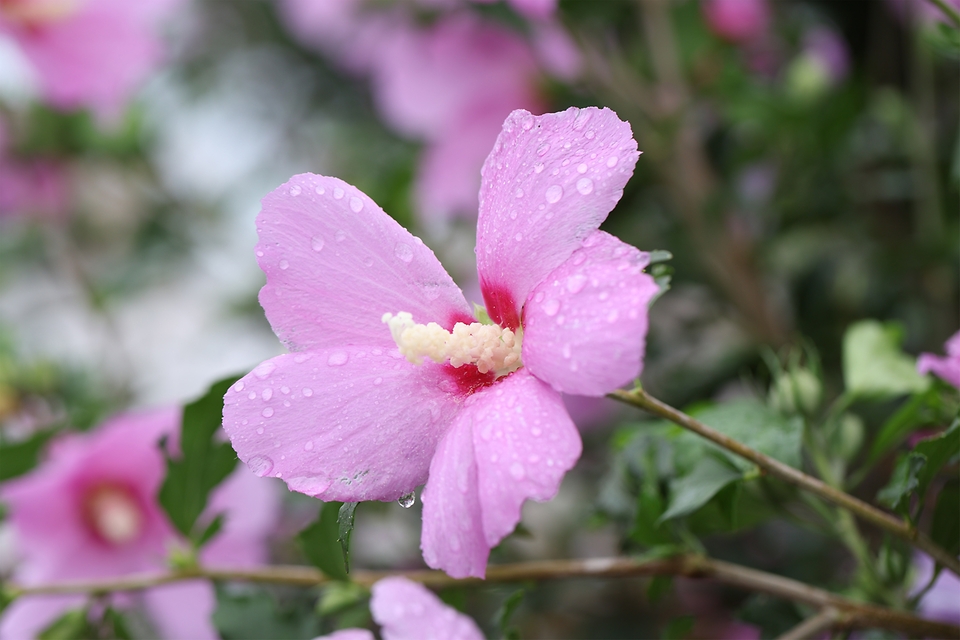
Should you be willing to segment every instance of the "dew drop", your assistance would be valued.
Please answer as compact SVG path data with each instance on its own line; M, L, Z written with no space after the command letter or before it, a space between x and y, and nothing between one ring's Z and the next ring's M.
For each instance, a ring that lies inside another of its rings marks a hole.
M552 204L558 202L561 198L563 194L563 188L559 185L551 185L546 191L545 195L547 202Z
M318 235L313 236L311 243L313 251L320 252L323 248L325 243L322 237Z
M273 416L274 415L274 411L271 407L267 407L262 411L261 415L264 417L268 418Z
M319 195L324 195L325 193L325 187L319 185L315 187L315 192Z
M537 175L538 174L542 173L545 167L545 165L541 162L539 162L534 165L534 171Z
M578 165L577 170L578 173L583 174L588 170L588 166L584 163L582 163Z
M539 157L543 157L550 149L550 145L545 143L540 145L536 151L536 153Z
M265 432L264 427L259 427L255 430L258 435L261 435Z
M295 197L300 195L301 193L301 187L298 185L294 185L290 187L289 192L290 195Z
M345 194L343 189L339 187L335 187L333 193L335 199L339 200L343 198Z
M262 257L264 256L264 252L261 250L257 250L256 252L256 256L258 257Z
M544 292L542 291L538 291L534 297L534 301L538 303L542 302L545 296Z
M565 344L562 349L562 354L565 359L570 359L572 355L571 348L569 344Z
M557 298L552 298L546 301L543 305L543 310L546 315L551 316L555 316L558 312L560 308L560 302Z
M620 159L616 156L610 156L606 162L607 167L612 168L616 166L619 160Z
M255 391L250 391L248 395L248 399L252 400L256 399L257 395Z
M335 234L335 241L339 243L344 241L346 237L346 232L342 230L338 230Z
M592 139L595 137L595 133L593 130L589 130L584 134L587 139Z
M275 364L269 361L266 361L257 366L253 371L255 376L260 379L265 379L275 370L276 366Z
M413 252L410 246L402 242L395 245L395 254L398 259L405 263L410 263L413 258Z
M617 310L612 310L608 315L606 320L610 323L615 323L617 320L619 316Z
M282 386L281 388L281 392L285 395L289 394L290 392L290 388L286 386Z
M278 266L281 270L285 270L289 268L289 263L287 260L283 259L279 262Z
M256 455L250 458L247 462L248 467L258 476L263 477L270 473L273 468L273 462L268 456Z
M522 480L525 476L525 470L522 464L518 462L514 462L511 466L509 471L512 477L516 480Z
M415 491L411 491L411 492L404 494L398 499L398 503L402 508L407 509L411 508L415 504L416 500L416 495Z
M531 434L536 437L539 437L542 433L542 429L538 427L533 427L531 430Z
M303 397L311 397L313 394L313 390L310 388L303 388L302 393Z
M273 393L272 389L268 387L263 390L261 396L264 401L269 401L272 397Z
M520 241L521 241L523 237L522 235L523 234L518 232L515 236L515 240L519 242Z
M333 366L340 366L346 363L349 357L347 353L342 351L338 351L333 353L329 356L327 361L328 365Z
M579 293L584 287L587 281L587 277L582 274L575 274L570 276L569 276L566 282L566 288L569 293L574 294Z
M235 392L239 392L243 390L244 386L244 384L242 380L236 383L233 388Z
M578 192L583 195L589 195L593 190L593 182L590 178L584 177L577 181L576 186Z
M362 210L364 205L362 200L358 197L354 196L350 198L349 204L350 208L354 213L358 213Z
M374 385L377 386L381 384L383 380L383 378L381 377L377 377L373 382Z
M515 192L515 197L519 199L519 198L523 198L524 192L522 188L518 188Z
M305 451L309 451L313 450L314 446L314 444L312 440L308 440L304 445L304 447L303 447Z

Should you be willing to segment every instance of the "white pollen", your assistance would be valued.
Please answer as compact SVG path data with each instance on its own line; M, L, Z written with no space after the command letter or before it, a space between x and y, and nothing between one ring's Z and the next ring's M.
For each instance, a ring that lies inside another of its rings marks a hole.
M416 324L409 312L399 312L395 315L386 312L381 320L388 325L392 336L402 354L413 364L421 365L425 356L438 363L448 361L455 369L465 365L475 365L481 373L494 372L497 377L509 374L522 366L521 357L522 329L515 332L508 328L502 328L494 324L470 323L472 324L456 323L451 333L436 323Z

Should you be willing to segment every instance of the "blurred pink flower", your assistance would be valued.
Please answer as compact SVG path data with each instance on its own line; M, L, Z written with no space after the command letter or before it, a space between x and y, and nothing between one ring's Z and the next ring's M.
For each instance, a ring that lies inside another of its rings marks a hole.
M769 26L770 18L769 7L766 0L704 0L701 6L704 18L710 30L720 37L735 43L744 43L756 39L765 34Z
M161 61L164 51L157 35L158 23L183 0L0 0L0 33L11 35L35 69L44 99L58 109L90 108L104 120L116 117L132 92Z
M552 16L556 11L558 0L507 0L514 10L530 19L537 20L544 20ZM497 0L473 0L474 2L488 4Z
M181 410L172 408L115 417L88 434L70 434L54 442L47 459L35 470L0 487L0 496L9 508L8 519L14 529L23 558L14 578L21 583L31 585L56 581L106 578L165 568L169 552L179 539L155 499L165 474L165 463L157 442L164 435L177 438ZM206 514L226 513L223 529L201 552L201 561L247 567L267 561L264 539L276 517L278 501L273 487L240 468L212 493ZM159 632L167 638L218 638L210 619L216 603L212 587L206 582L192 581L153 588L143 592L143 602ZM8 607L0 620L0 638L13 640L35 636L67 609L84 604L84 596L21 597ZM132 596L115 596L114 604L128 604Z
M444 603L432 592L422 585L403 577L398 576L382 579L373 585L370 608L374 620L380 625L383 640L483 640L484 636L473 620ZM345 629L316 640L374 640L373 633L364 629Z
M917 368L920 374L932 373L960 390L960 330L945 343L946 356L942 357L927 353L922 353L918 359Z
M931 2L919 2L903 0L887 0L886 4L900 21L910 23L916 20L923 25L937 22L944 22L950 24L949 20L940 8ZM960 12L960 0L944 0L948 4ZM915 16L909 15L915 12Z
M924 617L935 620L960 625L960 579L948 570L942 570L934 584L921 600L918 606L918 610ZM915 590L926 587L933 575L934 563L927 554L917 553L914 557L914 565L917 571L914 581Z
M224 426L238 454L257 474L282 477L291 489L329 501L396 500L425 482L422 547L427 564L457 576L484 576L489 550L515 528L525 499L549 500L580 455L581 441L558 392L599 397L636 377L641 369L648 303L658 288L643 270L650 257L597 229L620 197L639 155L629 127L608 109L574 109L538 117L517 110L508 117L483 169L476 252L482 293L493 325L478 325L462 294L431 252L357 189L337 179L311 175L296 176L266 197L258 221L258 262L268 278L259 299L275 332L294 352L263 362L225 395Z
M0 220L7 218L33 216L50 219L64 216L68 206L68 191L67 178L61 164L51 160L19 160L9 155L9 145L3 121L0 119Z
M839 33L829 27L820 26L809 29L803 36L803 53L807 56L821 68L831 84L836 84L843 80L849 72L850 60L848 49L845 42Z

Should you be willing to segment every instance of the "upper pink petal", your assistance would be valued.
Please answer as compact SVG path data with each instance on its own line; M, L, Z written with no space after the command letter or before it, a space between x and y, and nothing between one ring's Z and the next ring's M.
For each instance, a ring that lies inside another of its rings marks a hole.
M759 37L768 29L770 18L767 0L705 0L701 6L704 17L709 28L720 37L735 42L744 42Z
M410 312L418 323L436 322L450 329L458 321L470 322L473 315L461 292L430 249L383 212L368 196L339 179L302 173L264 197L257 222L260 241L257 247L258 261L268 280L258 297L275 332L292 350L313 349L341 345L360 344L394 347L393 339L382 319L384 313Z
M641 373L648 322L647 307L659 289L652 277L642 271L649 261L648 255L604 232L598 231L584 241L583 246L533 290L524 307L523 363L533 374L562 392L591 396L602 396L636 378Z
M927 353L924 353L919 356L917 364L917 369L920 374L932 373L960 390L960 357L952 357L950 356L942 357Z
M476 400L467 409L473 420L473 438L478 471L478 483L484 533L488 546L493 547L513 531L520 519L523 502L528 499L543 501L552 499L556 494L564 474L575 465L583 449L578 430L570 418L558 393L534 377L524 368L504 379L500 383L475 394Z
M484 576L490 548L485 539L478 487L477 464L474 448L473 417L468 407L460 413L439 444L430 465L428 481L421 495L423 506L421 547L425 562L431 567L442 570L456 578Z
M238 455L257 475L281 477L290 489L329 501L393 500L424 482L436 445L459 408L456 385L443 367L429 362L417 367L404 359L394 347L388 350L377 347L346 346L337 348L282 355L265 362L233 386L224 397L224 427Z
M483 640L484 636L473 620L444 603L432 592L422 585L403 577L397 576L382 579L373 585L370 607L374 620L382 626L381 633L384 640Z
M216 598L212 584L202 580L193 580L154 587L144 592L144 598L153 623L160 632L161 637L173 640L187 638L194 640L217 640L220 636L213 624L211 618L216 608Z
M958 331L945 342L945 350L948 355L953 357L960 358L960 331Z
M563 476L575 463L581 452L581 440L563 405L560 394L530 375L525 368L468 397L463 409L440 444L430 468L430 476L422 496L424 506L422 548L426 563L455 577L484 576L489 550L515 529L520 519L522 503L527 499L548 500L555 495Z
M563 112L536 116L522 110L514 111L503 124L503 129L484 165L480 199L477 246L478 270L488 314L501 326L518 327L522 304L534 287L568 258L601 223L619 200L639 155L629 124L618 119L613 110L592 108L571 108Z

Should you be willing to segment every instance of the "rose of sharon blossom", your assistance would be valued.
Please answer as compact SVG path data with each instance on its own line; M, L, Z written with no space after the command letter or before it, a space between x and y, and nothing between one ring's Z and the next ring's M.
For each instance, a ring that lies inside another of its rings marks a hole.
M14 577L18 583L30 585L70 580L104 579L133 573L164 570L170 549L180 541L155 499L167 469L157 441L164 435L177 438L181 410L172 408L147 413L119 415L89 434L73 434L55 442L46 461L29 474L0 486L0 497L6 506L23 558ZM200 552L202 562L240 566L260 565L267 560L264 539L274 522L279 504L273 488L241 467L213 492L206 514L225 513L223 530ZM142 593L143 602L157 630L166 638L218 638L210 621L216 602L212 586L200 580L155 587ZM0 620L0 638L14 640L35 636L70 608L84 606L84 595L21 597L8 607ZM113 602L121 607L130 602L130 596Z
M66 109L88 107L104 118L115 117L131 93L161 60L163 51L158 35L158 24L181 0L0 0L0 33L11 36L34 67L44 99L57 108Z
M472 619L445 604L432 592L422 585L403 577L398 576L382 579L373 585L370 607L373 619L380 625L383 640L483 640L484 636ZM373 633L364 629L344 629L316 640L374 640Z
M329 501L395 500L424 483L422 549L427 563L454 576L483 576L489 550L515 528L525 499L549 500L582 451L579 435L562 404L560 392L598 397L634 379L641 370L648 304L658 287L644 271L649 256L597 229L619 199L639 155L629 127L609 109L574 109L537 117L521 109L510 114L483 169L476 252L481 289L492 324L479 324L463 295L429 249L390 218L366 195L338 179L308 174L297 176L265 198L257 223L260 239L256 254L267 279L259 298L273 329L293 352L264 362L233 386L225 397L224 426L241 459L260 475L281 477L291 489Z
M768 27L770 21L769 8L766 0L704 0L701 6L704 18L710 30L722 38L735 43L744 43L755 39L764 34Z
M921 354L918 360L917 369L920 374L932 373L960 390L960 330L945 343L946 356L942 357L927 353Z

